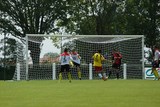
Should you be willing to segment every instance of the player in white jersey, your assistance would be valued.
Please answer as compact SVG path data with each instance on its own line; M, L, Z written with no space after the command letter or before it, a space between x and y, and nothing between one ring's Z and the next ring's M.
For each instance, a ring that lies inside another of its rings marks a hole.
M159 80L160 78L160 77L156 68L159 68L160 60L159 62L160 58L160 52L158 47L156 45L154 48L154 55L152 65L152 73L154 74L155 78L155 80Z
M72 61L74 65L75 66L76 66L78 74L78 78L81 80L81 74L80 65L80 61L81 57L80 56L75 50L74 48L71 53Z
M63 80L62 79L62 72L66 71L68 74L68 78L70 83L71 82L71 78L70 67L70 62L72 59L69 53L68 54L68 50L69 49L65 48L63 53L61 54L60 55L60 60L59 58L61 65L61 71L59 73L59 81Z

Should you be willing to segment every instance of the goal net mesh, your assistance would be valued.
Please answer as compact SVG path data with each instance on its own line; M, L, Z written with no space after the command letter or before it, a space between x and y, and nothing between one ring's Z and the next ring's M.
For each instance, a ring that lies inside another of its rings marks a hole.
M21 68L20 69L21 79L27 79L25 78L27 75L29 80L51 80L54 74L53 73L53 63L55 63L56 67L55 69L56 73L55 72L57 80L58 78L58 74L60 70L60 65L58 61L59 55L63 50L65 48L69 48L70 50L74 49L78 52L81 57L81 66L80 66L82 74L82 79L89 79L89 64L93 62L92 57L95 52L99 49L103 50L102 51L102 55L106 55L107 53L108 59L109 60L111 60L110 56L113 49L115 49L119 51L122 55L122 64L120 70L120 78L123 78L123 64L126 63L127 65L126 74L127 79L142 79L143 77L142 73L143 69L142 59L143 59L142 37L134 37L134 35L131 35L126 37L122 35L116 36L111 35L111 36L107 35L102 37L98 35L96 36L71 36L67 37L63 36L51 36L47 35L42 36L36 35L32 35L34 36L29 35L27 40L26 43L28 44L23 44L24 48L23 50L19 42L17 49L18 51L17 58L17 62L20 63ZM104 61L103 64L103 71L107 73L107 75L110 70L112 70L112 63L109 61ZM78 77L77 72L75 67L74 67L72 68L71 69L72 79L78 79ZM92 67L93 79L99 79L97 75L94 71L94 67ZM116 78L116 76L115 72L112 72L111 78ZM67 79L67 74L63 72L63 79ZM26 62L28 67L27 66L28 70L26 73ZM16 71L15 74L14 79L16 79ZM26 50L24 53L24 49Z

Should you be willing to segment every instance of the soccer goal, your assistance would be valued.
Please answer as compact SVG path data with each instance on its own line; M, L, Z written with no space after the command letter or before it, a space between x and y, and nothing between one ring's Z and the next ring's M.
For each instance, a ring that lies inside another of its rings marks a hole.
M110 70L112 70L112 65L110 56L113 49L115 49L119 51L122 55L122 64L120 70L120 78L125 79L143 79L144 77L144 49L143 51L144 43L144 36L142 35L53 35L33 34L27 34L26 37L26 41L25 45L23 44L24 48L23 48L25 52L22 52L22 47L20 47L19 51L18 55L19 54L17 59L22 59L17 62L17 68L15 74L14 79L21 80L21 79L28 80L53 80L58 79L58 74L60 70L60 65L58 61L59 55L63 50L65 48L69 48L70 50L74 49L78 52L81 57L81 65L82 79L91 79L89 80L95 79L99 79L97 75L94 72L94 68L92 65L93 61L92 59L92 55L99 49L103 50L102 51L102 55L107 55L108 59L108 61L104 61L103 64L103 71L107 73L107 75ZM71 68L72 79L78 79L76 68L72 67L74 68ZM111 79L116 77L114 72L113 71ZM63 79L67 79L67 75L64 73ZM51 45L50 46L49 41L51 41ZM47 52L47 49L51 50Z

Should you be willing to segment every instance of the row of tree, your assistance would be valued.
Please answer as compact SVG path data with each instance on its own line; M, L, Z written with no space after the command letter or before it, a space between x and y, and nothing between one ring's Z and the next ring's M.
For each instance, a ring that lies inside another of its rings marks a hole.
M129 35L145 35L145 44L150 47L153 47L159 41L160 33L160 0L0 0L0 33L10 34L18 38L25 37L26 34L37 34L52 33L61 32L62 27L67 33L77 32L75 34L83 34L88 35L86 34L99 35ZM30 46L31 44L29 43L29 49L31 52L31 56L35 63L39 61L35 56L39 56L40 52L40 44L34 46L37 46L36 51Z

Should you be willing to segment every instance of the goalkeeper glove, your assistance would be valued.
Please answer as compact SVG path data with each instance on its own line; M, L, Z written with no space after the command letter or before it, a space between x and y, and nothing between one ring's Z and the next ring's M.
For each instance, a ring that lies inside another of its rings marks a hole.
M71 60L69 63L71 66L72 68L74 65L72 61Z

